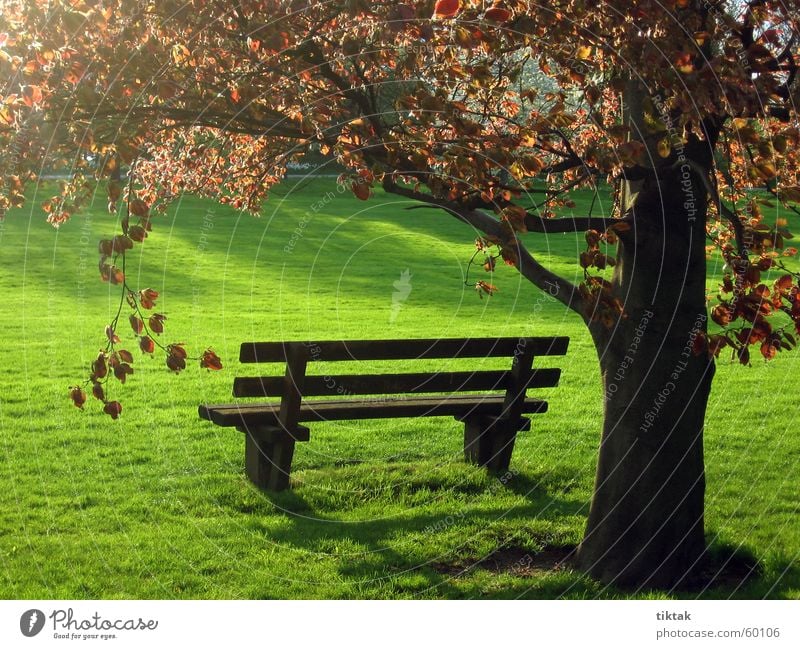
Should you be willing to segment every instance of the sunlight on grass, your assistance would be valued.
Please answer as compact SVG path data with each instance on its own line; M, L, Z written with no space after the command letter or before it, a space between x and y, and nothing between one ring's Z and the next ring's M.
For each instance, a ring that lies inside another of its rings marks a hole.
M6 337L0 416L2 462L0 524L0 595L7 598L536 597L619 596L568 570L521 575L494 572L478 561L502 546L527 553L580 541L592 487L602 407L597 360L580 319L502 266L491 279L500 292L482 301L466 282L486 277L482 269L468 269L475 233L442 212L404 209L407 204L379 193L367 203L337 191L333 179L281 185L259 219L188 196L154 222L155 231L126 267L132 283L160 290L159 310L167 315L164 342L184 342L195 355L210 345L221 355L225 370L209 374L194 365L179 377L168 372L162 358L135 354L135 374L112 394L125 405L121 419L112 422L91 399L82 413L69 404L66 387L82 380L120 299L117 290L97 280L97 240L115 232L116 217L104 212L103 202L55 232L35 209L9 214L0 231L5 306L0 316ZM560 388L543 391L551 406L519 440L512 463L515 478L506 486L461 460L461 426L445 419L333 422L312 426L312 441L297 448L294 491L271 496L254 491L242 475L243 439L233 430L216 427L197 418L198 403L228 401L243 340L388 338L570 335L569 356L547 362L564 370ZM708 469L707 528L713 544L745 548L760 560L763 574L744 589L707 592L708 597L797 596L800 586L797 484L800 449L796 423L797 353L744 369L722 360L710 405L706 444ZM579 280L575 254L583 248L582 235L529 236L532 248L564 276ZM330 192L335 196L316 212L310 207ZM591 196L579 196L576 212L587 209ZM405 272L404 300L393 297ZM122 335L136 349L132 331Z

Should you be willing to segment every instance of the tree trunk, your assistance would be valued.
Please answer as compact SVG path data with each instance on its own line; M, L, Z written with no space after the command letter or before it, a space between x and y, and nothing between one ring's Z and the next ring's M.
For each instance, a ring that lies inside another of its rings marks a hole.
M585 535L578 551L578 567L605 583L634 588L666 588L686 583L704 550L704 499L703 422L715 366L703 349L698 354L693 343L706 330L705 187L691 167L677 163L659 181L651 180L643 186L633 206L635 227L620 237L618 261L612 282L612 292L624 305L624 316L611 327L592 322L590 326L599 357L604 390L605 409L595 488Z

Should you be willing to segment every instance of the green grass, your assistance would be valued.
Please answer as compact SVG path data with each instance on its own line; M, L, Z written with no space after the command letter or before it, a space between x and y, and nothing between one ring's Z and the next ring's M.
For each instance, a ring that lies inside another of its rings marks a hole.
M575 544L581 538L591 492L601 419L599 371L591 343L578 317L545 298L505 266L493 277L501 292L483 301L463 281L475 234L444 213L426 210L405 211L403 202L379 193L366 204L338 193L332 179L280 186L258 220L188 196L157 220L141 265L136 252L126 268L134 283L162 291L158 309L167 314L166 342L185 342L194 353L212 345L226 364L224 372L208 373L194 366L178 377L167 372L161 357L146 360L137 351L134 376L113 394L126 408L117 422L102 414L92 400L81 413L67 400L67 387L82 379L117 305L118 292L96 279L97 239L115 233L115 218L103 212L104 201L55 232L35 208L10 214L0 229L3 346L0 367L0 598L359 598L628 597L569 571L493 569L493 561L479 561L501 547L520 560L542 548ZM297 448L293 491L269 496L252 489L243 474L242 435L197 419L197 403L228 401L233 376L244 373L235 360L242 340L479 336L570 335L570 355L552 363L564 369L560 388L544 392L552 406L518 442L512 465L516 473L506 485L461 461L461 426L447 418L314 424L311 442ZM797 484L800 471L800 442L796 423L797 353L784 353L775 362L744 368L721 361L711 401L706 442L708 471L707 528L710 542L722 553L731 547L757 557L761 573L742 587L727 585L699 594L703 597L799 597L800 587ZM532 248L566 278L576 276L575 252L583 247L581 236L530 237ZM407 268L412 273L410 293L391 323L393 284ZM315 214L310 207L329 192L335 196ZM587 209L590 196L580 196L577 212ZM687 594L649 593L652 598Z

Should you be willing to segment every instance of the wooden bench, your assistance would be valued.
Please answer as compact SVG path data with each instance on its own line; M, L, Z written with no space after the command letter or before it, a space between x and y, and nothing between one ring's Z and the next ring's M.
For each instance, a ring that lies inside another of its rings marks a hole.
M250 480L261 488L278 491L288 487L295 442L309 441L309 429L303 423L322 421L415 417L452 416L465 424L464 453L467 460L495 471L504 471L508 468L517 432L530 429L530 420L522 415L546 412L548 402L527 397L527 389L557 386L560 376L560 369L533 369L535 356L565 355L569 341L567 337L527 338L338 341L322 342L263 342L242 344L240 354L241 363L286 363L283 376L238 377L234 379L233 397L280 397L280 401L199 406L199 416L221 426L232 426L245 433L245 466ZM380 374L309 375L307 365L317 362L482 358L507 357L513 360L509 370L451 371ZM328 396L334 399L306 400L311 396Z

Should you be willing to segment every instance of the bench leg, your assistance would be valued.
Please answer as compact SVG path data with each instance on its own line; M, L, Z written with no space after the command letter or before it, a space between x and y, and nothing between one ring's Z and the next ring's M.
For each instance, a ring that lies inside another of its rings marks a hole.
M247 475L251 482L260 488L271 491L281 491L288 488L292 462L296 440L285 434L275 434L271 431L257 430L245 430L245 465Z
M530 421L526 418L522 418L516 426L509 426L507 421L487 416L473 416L465 419L464 446L464 455L467 462L486 467L492 472L502 472L508 470L518 430L527 430L530 426Z

